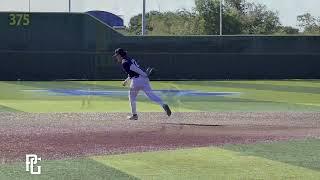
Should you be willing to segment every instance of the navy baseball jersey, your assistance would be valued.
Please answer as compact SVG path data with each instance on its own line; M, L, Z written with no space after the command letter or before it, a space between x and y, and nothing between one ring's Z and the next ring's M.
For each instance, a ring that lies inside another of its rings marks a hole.
M135 65L135 66L139 67L135 61L135 60L129 58L127 59L122 61L122 65L123 69L128 75L131 78L135 77L139 77L139 74L138 73L133 71L130 69L131 65Z

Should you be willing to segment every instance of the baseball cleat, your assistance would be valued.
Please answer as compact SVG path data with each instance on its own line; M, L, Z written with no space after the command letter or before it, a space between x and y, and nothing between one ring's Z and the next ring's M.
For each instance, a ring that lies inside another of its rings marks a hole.
M129 120L138 120L138 116L139 115L135 114L131 116L128 116L127 119Z
M171 111L168 105L166 103L165 105L164 103L163 108L166 112L168 116L171 116Z

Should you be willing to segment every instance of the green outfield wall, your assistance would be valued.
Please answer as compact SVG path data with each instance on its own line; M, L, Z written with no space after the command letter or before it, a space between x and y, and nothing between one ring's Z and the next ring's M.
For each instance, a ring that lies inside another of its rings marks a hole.
M315 79L320 78L320 36L183 36L124 36L90 15L79 13L34 13L12 12L1 12L0 17L0 80L46 80L69 79L87 79L98 80L121 79L125 77L120 68L111 57L114 49L120 47L127 49L130 55L138 60L143 67L152 66L156 68L156 72L152 78L160 80L195 79Z

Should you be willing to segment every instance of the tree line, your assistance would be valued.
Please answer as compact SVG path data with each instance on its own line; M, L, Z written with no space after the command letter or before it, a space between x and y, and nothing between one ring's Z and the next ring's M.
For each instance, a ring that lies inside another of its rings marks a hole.
M252 3L245 0L225 0L223 7L223 27L222 31L224 35L256 34L271 35L302 34L320 34L320 17L315 17L308 13L300 15L297 18L298 26L301 30L291 26L283 26L280 22L279 13L268 9L265 5L257 3ZM184 10L179 10L175 12L165 12L151 11L146 14L146 27L149 35L218 35L220 32L220 4L219 0L195 0L195 7L190 11ZM140 35L142 23L141 13L130 19L129 25L126 29L126 33L133 35Z

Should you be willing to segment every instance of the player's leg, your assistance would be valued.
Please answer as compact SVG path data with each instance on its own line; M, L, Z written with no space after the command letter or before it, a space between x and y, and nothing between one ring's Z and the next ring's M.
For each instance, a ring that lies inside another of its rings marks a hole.
M142 87L140 82L138 78L133 78L130 85L129 96L130 105L132 114L132 116L129 116L128 119L131 120L136 120L138 119L136 103L137 99L137 96Z
M148 98L154 102L162 106L163 108L166 112L169 117L171 115L171 111L168 105L166 104L164 104L163 100L158 96L154 93L150 85L149 81L148 80L145 84L144 88L142 89Z
M149 83L147 81L146 83L143 89L142 89L148 98L152 101L162 106L164 105L162 104L164 104L162 99L154 93Z
M129 116L128 119L133 120L137 120L138 118L137 111L136 102L137 96L139 92L139 90L140 89L136 88L131 87L129 91L129 99L132 115L133 116Z

